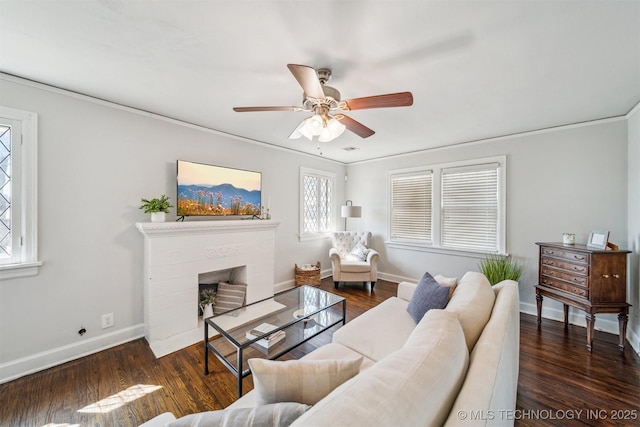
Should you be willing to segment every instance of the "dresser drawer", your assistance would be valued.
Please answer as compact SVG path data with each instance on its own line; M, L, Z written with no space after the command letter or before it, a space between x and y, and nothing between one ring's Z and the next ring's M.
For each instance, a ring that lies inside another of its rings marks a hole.
M547 257L543 257L541 260L541 264L544 266L554 267L572 272L576 274L584 275L588 275L589 266L585 264L576 264L567 262L553 258Z
M542 247L542 255L544 256L557 258L569 260L576 263L585 264L585 265L589 263L589 254L576 251L572 251L567 249L562 249L551 247Z
M542 276L539 283L548 287L557 289L568 292L572 294L580 296L588 299L588 290L584 288L577 286L572 286L571 284L560 281L553 278Z
M543 265L542 268L542 275L548 277L561 279L572 283L573 284L579 285L584 287L588 287L588 278L589 277L562 271L551 268Z

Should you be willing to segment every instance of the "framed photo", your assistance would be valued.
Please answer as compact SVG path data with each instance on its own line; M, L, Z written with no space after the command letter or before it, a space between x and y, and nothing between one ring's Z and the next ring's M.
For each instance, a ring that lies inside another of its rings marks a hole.
M587 243L587 247L594 249L606 250L609 235L609 231L594 230L590 234Z

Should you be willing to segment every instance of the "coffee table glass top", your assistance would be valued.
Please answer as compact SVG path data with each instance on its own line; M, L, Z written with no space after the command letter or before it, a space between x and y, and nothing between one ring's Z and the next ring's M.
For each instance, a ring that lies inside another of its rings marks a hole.
M273 297L206 319L205 333L209 334L208 338L208 347L237 376L242 377L250 374L246 360L253 357L274 359L324 331L338 324L345 324L345 298L311 286L302 286L277 294ZM284 338L266 348L257 342L279 331L284 331ZM266 323L274 328L268 333L254 335L255 338L247 337L247 333ZM212 338L210 333L217 332L221 336Z

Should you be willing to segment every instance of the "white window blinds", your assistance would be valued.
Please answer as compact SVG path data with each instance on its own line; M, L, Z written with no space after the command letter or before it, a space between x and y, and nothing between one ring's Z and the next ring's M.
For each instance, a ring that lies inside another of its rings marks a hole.
M411 174L391 175L391 239L398 241L417 241L431 244L432 238L432 189L433 175L432 171L424 171L419 173Z
M466 167L443 169L442 174L442 219L441 242L442 247L497 252L498 248L498 234L499 224L498 163L491 163Z

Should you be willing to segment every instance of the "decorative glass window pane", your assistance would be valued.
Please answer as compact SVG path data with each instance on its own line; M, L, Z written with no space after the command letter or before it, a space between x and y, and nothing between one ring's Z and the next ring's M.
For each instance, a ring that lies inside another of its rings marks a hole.
M305 171L303 168L302 173L302 184L301 235L312 235L330 232L333 227L333 177L323 175L319 172Z
M11 127L0 125L0 259L10 259L12 255L11 211Z

